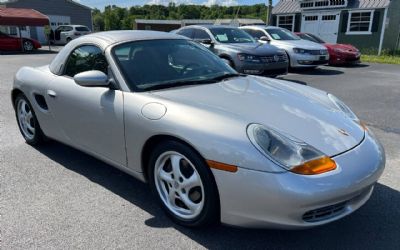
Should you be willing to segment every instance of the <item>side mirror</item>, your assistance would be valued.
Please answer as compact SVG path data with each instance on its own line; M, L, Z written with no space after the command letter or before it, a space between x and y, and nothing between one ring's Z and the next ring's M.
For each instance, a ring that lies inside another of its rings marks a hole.
M261 41L268 42L272 41L266 36L261 36L259 39Z
M208 45L212 45L213 43L213 41L209 38L207 39L195 39L196 42Z
M87 71L77 74L74 76L74 80L78 85L86 87L109 87L109 85L108 76L104 73L100 71L96 70L90 70L92 71Z

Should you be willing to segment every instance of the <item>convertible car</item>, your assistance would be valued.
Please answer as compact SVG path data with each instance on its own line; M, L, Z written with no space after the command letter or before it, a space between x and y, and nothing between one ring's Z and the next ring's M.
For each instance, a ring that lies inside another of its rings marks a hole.
M28 144L37 145L50 138L84 151L150 184L157 200L169 216L178 224L193 227L203 226L218 222L245 227L304 228L332 222L353 212L365 203L372 194L374 186L384 169L385 159L384 150L373 134L342 101L331 94L309 87L285 81L239 74L206 48L182 36L168 33L148 31L114 31L92 34L73 40L65 46L48 66L21 68L16 74L11 97L20 131Z

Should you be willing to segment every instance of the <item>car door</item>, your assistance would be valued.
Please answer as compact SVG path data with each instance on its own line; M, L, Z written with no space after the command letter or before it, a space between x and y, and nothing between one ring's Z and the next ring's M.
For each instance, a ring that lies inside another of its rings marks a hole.
M0 50L17 50L21 48L20 40L16 38L10 36L6 34L0 32Z
M64 26L63 29L60 34L60 41L61 43L65 43L67 42L67 38L71 37L73 32L73 27L69 26Z
M103 87L84 87L75 83L73 76L79 73L91 70L99 70L107 74L108 72L108 63L101 49L94 45L84 45L74 49L65 63L64 74L57 76L48 86L47 97L49 109L63 134L62 137L65 142L81 149L87 151L113 163L125 166L126 162L123 113L123 96L122 91Z

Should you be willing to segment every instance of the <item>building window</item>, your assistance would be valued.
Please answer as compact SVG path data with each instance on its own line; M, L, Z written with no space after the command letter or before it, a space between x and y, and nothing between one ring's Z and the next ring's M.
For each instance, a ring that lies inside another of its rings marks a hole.
M18 35L17 29L18 28L14 26L10 26L9 29L9 35L15 36Z
M313 0L309 1L304 1L300 3L300 8L305 9L314 9L332 7L332 8L341 7L346 7L347 5L347 0Z
M300 2L300 7L303 8L310 8L314 7L314 2L302 2L301 4Z
M329 1L319 1L315 2L315 7L322 7L329 6Z
M278 16L277 19L277 26L283 28L287 29L293 32L294 30L294 15L287 15L285 16Z
M336 20L336 15L323 15L322 18L323 21L329 21Z
M318 20L318 16L317 15L315 16L305 16L305 21L317 21Z
M372 22L374 14L374 11L353 11L349 12L349 17L347 30L346 34L361 34L359 35L366 34L371 34Z

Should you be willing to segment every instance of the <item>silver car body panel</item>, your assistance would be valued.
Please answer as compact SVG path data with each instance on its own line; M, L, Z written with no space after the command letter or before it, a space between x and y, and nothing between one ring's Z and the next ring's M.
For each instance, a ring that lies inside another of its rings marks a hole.
M220 195L222 221L228 224L242 226L304 227L326 223L340 217L309 224L300 221L299 216L307 210L325 206L343 200L352 199L363 190L371 188L383 171L385 159L383 150L378 143L355 122L337 110L324 91L289 82L254 76L237 77L214 84L181 87L147 92L134 92L130 91L110 53L114 45L127 41L157 39L187 39L170 33L138 31L122 31L92 34L71 41L56 57L50 65L35 68L23 67L16 74L13 88L23 92L31 103L43 131L47 136L88 153L146 182L143 160L143 146L155 136L169 136L179 139L192 146L205 159L238 166L240 171L233 173L212 169ZM338 169L325 174L314 176L296 175L278 166L258 151L247 138L246 128L251 123L259 123L267 125L304 141L328 155L333 156L338 165ZM95 44L104 51L112 73L121 89L117 90L101 87L83 87L75 83L72 77L62 75L64 62L73 49L83 44ZM369 198L365 194L361 200L348 207L344 215L353 211ZM37 95L43 96L49 108L44 108L35 100ZM339 130L345 130L348 135L343 135Z

